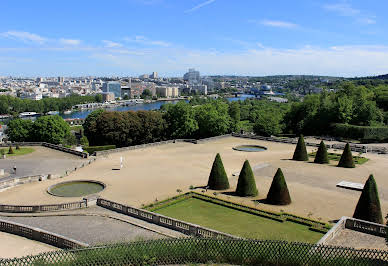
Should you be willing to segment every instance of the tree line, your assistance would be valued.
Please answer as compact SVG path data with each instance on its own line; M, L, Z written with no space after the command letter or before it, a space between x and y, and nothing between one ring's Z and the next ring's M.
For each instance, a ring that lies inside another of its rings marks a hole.
M29 112L46 113L50 111L58 111L62 112L71 109L73 105L95 102L102 102L102 95L88 96L80 96L75 94L62 98L44 98L41 100L22 99L15 97L7 95L0 95L0 114L7 114L16 115L22 112Z

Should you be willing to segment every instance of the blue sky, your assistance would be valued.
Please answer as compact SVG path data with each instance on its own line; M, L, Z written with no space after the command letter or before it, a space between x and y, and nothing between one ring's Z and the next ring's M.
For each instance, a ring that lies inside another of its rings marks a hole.
M204 75L224 74L243 75L310 74L341 76L358 76L384 74L388 73L388 20L386 16L388 1L384 0L357 1L345 0L322 1L312 0L158 0L57 0L2 0L0 22L0 75L33 76L79 76L83 75L130 76L157 71L162 76L182 76L190 66L196 68Z

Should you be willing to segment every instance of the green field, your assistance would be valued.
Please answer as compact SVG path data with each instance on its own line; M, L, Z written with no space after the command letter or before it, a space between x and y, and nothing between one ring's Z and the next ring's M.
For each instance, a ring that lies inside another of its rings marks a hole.
M19 151L18 149L17 151L16 147L12 147L14 152L13 154L8 154L9 148L5 148L1 149L0 150L4 150L4 154L5 153L7 157L12 156L16 156L23 155L31 153L35 151L35 149L27 147L20 147Z
M364 157L357 156L353 156L354 163L356 164L360 164L360 165L365 163L370 159L368 159ZM341 157L342 154L332 153L328 153L328 159L331 161L339 161ZM316 152L311 152L313 153L309 153L309 156L315 158L316 154Z
M245 238L279 240L296 241L301 242L316 243L324 234L309 230L308 226L288 221L283 223L226 207L198 199L194 198L190 198L154 211L163 215L196 224L216 230Z

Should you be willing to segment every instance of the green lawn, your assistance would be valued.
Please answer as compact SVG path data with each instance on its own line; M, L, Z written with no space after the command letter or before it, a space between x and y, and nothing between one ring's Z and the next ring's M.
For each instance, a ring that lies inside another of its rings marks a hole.
M18 149L17 151L16 147L12 147L14 152L14 154L8 154L9 148L5 148L1 149L0 150L4 150L5 153L7 157L12 156L16 156L23 155L31 153L35 151L35 149L28 147L20 147L19 151Z
M173 204L157 210L156 212L166 216L192 223L230 234L247 238L261 239L282 240L316 243L324 234L309 230L308 226L303 225L296 223L287 221L283 223L226 207L194 198L189 199Z
M354 159L355 164L362 164L366 163L369 159L368 159L364 157L357 156L353 156L353 161ZM332 161L339 161L340 159L342 154L332 153L328 153L328 159ZM313 153L309 153L309 156L315 158L316 154L316 152L311 152Z

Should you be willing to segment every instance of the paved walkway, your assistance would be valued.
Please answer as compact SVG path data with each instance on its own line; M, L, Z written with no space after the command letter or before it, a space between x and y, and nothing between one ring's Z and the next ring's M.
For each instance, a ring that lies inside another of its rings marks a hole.
M383 250L387 251L388 249L385 238L372 235L352 230L348 229L343 229L332 239L327 242L326 245L349 247L359 249L374 249Z
M45 230L63 235L92 245L101 244L123 242L138 240L155 239L171 237L188 237L181 233L128 216L96 206L81 210L50 213L24 214L2 214L1 218L7 220L44 229Z
M34 146L35 151L29 154L11 157L7 157L6 159L0 159L0 169L5 169L5 176L0 177L0 181L18 177L49 174L58 175L63 175L68 170L78 167L90 159L84 159L78 156L44 147L40 146ZM15 165L17 168L16 173L12 170Z
M32 255L36 255L43 252L54 251L59 249L43 243L35 241L19 236L2 232L0 232L0 258L12 258L25 256Z

